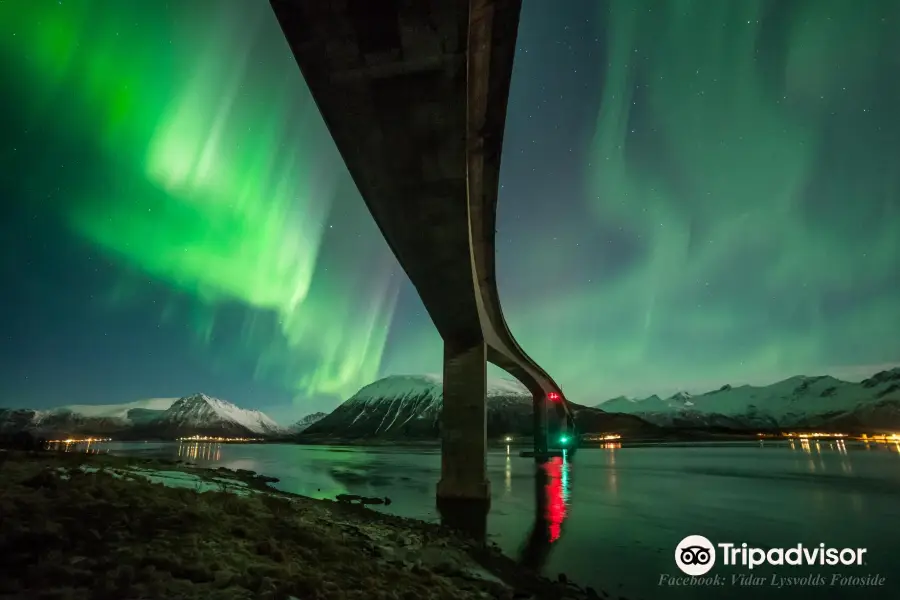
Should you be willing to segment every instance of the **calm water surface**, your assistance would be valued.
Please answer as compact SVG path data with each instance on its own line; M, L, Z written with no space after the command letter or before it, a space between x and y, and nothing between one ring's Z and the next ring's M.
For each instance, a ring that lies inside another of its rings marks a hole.
M900 453L896 447L824 443L791 446L783 443L583 449L571 460L558 459L545 467L550 478L545 487L550 552L544 570L551 577L563 571L574 581L629 598L811 598L900 597ZM247 469L280 478L279 489L319 498L331 498L340 493L391 497L392 505L377 510L432 521L440 520L433 502L440 469L440 455L437 449L334 447L285 445L110 443L109 452L185 458L201 464ZM765 548L804 545L868 548L865 565L849 567L758 567L753 574L794 576L821 573L828 579L834 574L859 575L879 574L887 579L882 587L747 587L733 584L731 576L747 570L718 564L710 573L723 576L723 584L715 587L660 587L660 574L682 575L674 563L674 548L687 534L701 534L715 542L732 542ZM493 497L488 524L489 536L509 554L517 557L534 524L536 500L533 459L519 458L516 448L491 452L488 461Z

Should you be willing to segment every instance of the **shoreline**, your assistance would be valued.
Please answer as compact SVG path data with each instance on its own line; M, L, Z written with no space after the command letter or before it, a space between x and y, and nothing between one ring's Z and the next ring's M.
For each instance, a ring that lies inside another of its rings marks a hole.
M757 434L712 434L703 436L682 436L621 438L601 441L583 440L578 443L577 448L602 448L612 444L618 444L622 447L632 447L653 445L702 444L713 442L754 442L760 439ZM441 449L441 439L427 440L402 440L371 438L357 438L351 439L337 438L305 438L301 436L293 439L271 439L259 443L272 443L293 444L307 446L385 447ZM532 450L533 444L530 438L520 437L509 443L501 441L488 441L487 448L492 449L503 449Z
M0 596L28 598L52 597L93 598L102 590L105 597L256 598L453 599L481 598L550 600L598 598L596 592L562 581L554 582L523 567L492 545L476 542L443 526L376 512L365 507L282 492L268 485L276 479L251 472L199 467L184 463L101 454L0 451L0 552L6 559L0 567Z
M612 444L622 447L632 447L654 445L703 445L713 442L730 443L763 441L768 442L798 440L806 437L823 441L842 439L846 441L863 442L896 441L896 434L846 432L836 433L823 433L811 428L799 428L788 432L779 430L742 431L681 428L663 428L652 434L619 435L605 439L595 439L602 434L581 433L576 448L608 448ZM414 438L374 437L346 437L324 434L299 434L288 436L267 436L249 439L223 437L206 439L167 438L163 437L145 438L135 437L127 433L123 435L82 433L63 436L28 431L19 433L29 437L32 448L41 442L55 444L93 442L137 443L159 443L290 444L309 446L381 447L439 449L442 443L441 438L427 437ZM487 445L491 450L509 448L531 450L533 445L531 435L516 435L508 442L500 437L488 438ZM21 443L13 442L14 447L22 448Z

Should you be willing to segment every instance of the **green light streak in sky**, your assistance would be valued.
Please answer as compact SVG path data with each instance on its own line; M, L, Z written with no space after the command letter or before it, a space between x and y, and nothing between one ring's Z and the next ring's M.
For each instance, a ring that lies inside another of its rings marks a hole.
M841 119L864 123L855 135L842 136L850 145L869 136L864 110L872 75L879 66L878 54L893 33L881 25L887 6L884 2L868 10L837 0L798 5L788 20L782 82L772 82L779 70L760 66L772 48L761 44L763 33L764 2L613 1L609 19L608 67L596 126L590 170L595 198L590 202L598 224L614 222L641 239L644 254L640 267L629 270L621 281L594 286L557 314L578 314L595 305L632 327L601 326L610 352L587 353L613 380L658 372L654 379L678 381L702 354L707 369L716 368L722 380L745 379L752 373L794 373L821 369L833 341L865 327L869 337L878 337L878 322L853 311L827 323L816 319L817 308L828 294L886 279L900 248L900 239L884 216L855 205L854 198L866 198L865 207L876 207L898 192L897 180L825 174L836 186L822 191L822 209L809 203L809 190L823 174L815 161L822 155L824 133ZM734 349L718 356L686 351L683 358L652 356L661 334L723 349L730 335ZM794 310L797 319L774 328L770 307L780 303L778 313ZM840 218L823 214L826 206L842 206ZM861 147L856 162L879 150Z
M896 268L900 255L897 103L900 89L896 84L900 6L895 2L854 3L837 0L818 2L717 2L713 0L617 0L597 4L593 30L550 18L551 9L537 3L524 5L507 132L527 128L527 135L506 135L504 168L517 161L519 170L502 178L509 192L501 195L498 218L498 269L505 314L521 345L577 400L590 404L616 395L707 391L727 383L765 384L798 374L825 374L858 379L897 359L897 345L885 332L900 323ZM560 130L568 132L569 156L578 156L576 119L560 114L560 107L582 108L572 94L590 96L573 75L556 75L567 68L601 81L585 166L587 189L560 179ZM562 221L531 225L528 242L516 241L509 225L528 218L528 207L544 202L559 207L538 217ZM413 344L423 356L435 346L431 334L422 331ZM407 355L388 356L390 371L410 362Z
M286 380L301 396L328 394L346 397L376 377L397 289L385 264L385 247L358 242L352 269L330 268L320 253L336 194L356 194L283 39L269 35L278 30L270 11L221 11L215 3L196 3L189 9L108 1L36 2L7 2L0 11L6 54L20 56L19 68L37 100L31 115L77 133L104 158L102 183L68 191L60 211L72 230L105 252L188 295L205 307L197 320L199 337L213 345L217 310L223 303L238 303L274 316L250 315L249 321L277 321L279 333L245 338L246 353L258 357L257 374ZM69 114L58 114L60 97L66 97ZM364 306L359 293L363 289L372 293ZM195 17L202 12L203 29Z
M505 315L521 344L576 400L590 403L618 393L653 393L816 373L897 359L884 325L900 323L896 268L899 255L896 104L900 94L888 63L900 54L897 2L816 1L614 0L595 5L602 13L578 36L595 39L605 56L571 56L572 65L550 63L546 44L565 45L544 3L525 3L519 37L546 43L517 55L501 179L519 184L517 195L501 193L498 222L498 279L517 288L514 294L501 287ZM24 117L34 137L84 149L84 163L38 166L20 179L43 177L62 188L49 199L28 196L102 254L116 259L125 274L109 294L119 307L141 300L149 279L172 292L168 303L158 307L160 321L174 327L189 323L208 358L228 369L250 359L259 381L291 388L301 397L345 398L381 374L440 371L442 342L415 301L394 320L399 271L350 180L268 9L225 9L219 0L174 2L99 0L9 0L0 3L0 50L6 71L15 74ZM577 88L598 92L595 118L583 124L550 83L565 68L603 82ZM562 141L547 132L572 128L593 133L586 158L578 147L571 160L585 160L587 183L555 180ZM223 348L228 328L241 330L233 347ZM574 205L554 212L538 210L551 201ZM240 327L231 322L235 305L243 309ZM384 353L389 327L392 353Z

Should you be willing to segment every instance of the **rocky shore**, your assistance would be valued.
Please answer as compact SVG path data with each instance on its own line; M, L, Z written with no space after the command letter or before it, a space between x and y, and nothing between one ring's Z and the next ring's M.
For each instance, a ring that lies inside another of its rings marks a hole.
M608 597L563 581L552 581L535 575L495 549L433 524L380 514L359 505L310 499L277 491L268 486L271 479L251 473L101 455L0 451L0 568L0 598L116 599L145 598L287 599L306 600L540 599L548 600Z

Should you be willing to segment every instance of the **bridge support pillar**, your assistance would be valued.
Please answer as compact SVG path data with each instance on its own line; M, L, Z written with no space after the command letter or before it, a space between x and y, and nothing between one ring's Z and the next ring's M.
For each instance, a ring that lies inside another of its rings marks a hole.
M443 376L443 402L441 424L442 445L441 478L437 487L438 508L452 504L481 505L488 506L490 499L490 487L487 475L486 396L487 379L486 348L482 339L476 343L460 344L445 341Z
M534 439L533 446L535 461L540 462L546 460L546 454L548 450L548 404L545 393L533 395L533 423Z

